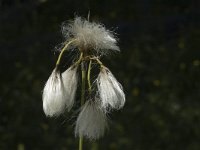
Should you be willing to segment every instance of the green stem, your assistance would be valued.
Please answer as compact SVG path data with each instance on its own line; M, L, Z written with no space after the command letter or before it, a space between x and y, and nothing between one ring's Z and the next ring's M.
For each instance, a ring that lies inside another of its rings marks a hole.
M64 52L71 43L75 41L75 39L70 41L62 48L62 49L59 55L57 60L56 65L59 65L60 63L61 58Z
M80 64L82 60L83 56L83 53L81 53L79 58L73 65L74 67Z
M79 150L83 150L83 137L80 137L79 140Z
M86 85L85 81L86 77L85 79L86 75L86 73L84 65L84 64L83 60L81 66L82 77L82 81L81 94L81 107L84 103L85 99L85 83ZM79 150L83 150L83 138L81 135L79 138Z
M90 60L88 68L87 78L88 82L88 87L89 93L90 95L92 90L90 77L91 73L91 70L92 60Z
M100 66L102 69L104 67L103 63L96 57L91 57L90 60L95 60Z
M86 85L85 81L86 77L86 73L84 65L84 63L83 61L81 65L82 77L82 82L81 95L81 107L84 103L85 99L85 85Z

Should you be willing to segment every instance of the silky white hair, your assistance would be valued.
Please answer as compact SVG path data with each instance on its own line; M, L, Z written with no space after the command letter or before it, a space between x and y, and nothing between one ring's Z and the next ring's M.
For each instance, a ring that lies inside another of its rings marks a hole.
M80 17L76 17L75 19L68 24L64 24L62 27L62 32L64 36L65 36L67 40L73 39L77 39L76 43L78 47L84 50L89 49L94 49L98 52L96 53L104 54L108 53L108 49L116 51L120 51L119 47L117 45L117 41L113 33L105 28L102 24L99 24L94 22L90 22Z
M60 72L55 69L54 69L48 80L45 85L44 89L43 90L43 109L46 115L46 116L50 116L50 117L54 116L58 116L59 115L63 112L65 108L66 96L64 89L64 87Z
M111 109L120 109L124 106L125 102L125 95L123 91L123 89L121 85L116 79L113 75L108 68L102 68L98 76L97 81L98 92L100 97L101 103L101 107L106 111L110 110Z
M65 106L68 110L69 112L73 106L75 100L75 96L77 88L78 78L77 71L77 67L71 67L69 68L64 72L62 74L63 83L64 87L64 91L66 94L66 99Z
M83 136L89 139L90 140L94 140L98 139L104 135L105 130L107 127L107 119L105 114L98 105L97 101L90 100L86 102L85 103L82 108L81 112L78 117L76 122L75 131L75 136L83 137L81 136Z

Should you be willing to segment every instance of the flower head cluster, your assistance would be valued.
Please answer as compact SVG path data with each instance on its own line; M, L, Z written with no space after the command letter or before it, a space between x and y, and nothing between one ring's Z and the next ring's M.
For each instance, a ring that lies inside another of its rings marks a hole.
M77 39L76 43L75 44L82 50L86 51L91 49L93 50L94 49L97 53L102 54L107 54L109 49L110 50L119 51L119 47L115 44L117 44L117 41L114 35L111 31L105 29L105 28L103 25L92 22L90 22L80 17L76 17L75 19L68 24L64 25L63 24L62 30L63 34L66 38L67 40L76 39Z
M106 128L107 128L107 114L110 110L115 109L120 109L124 106L125 102L125 95L123 89L121 85L116 79L108 68L104 66L102 62L99 59L99 55L108 53L110 50L114 50L119 51L119 47L116 45L117 43L116 39L111 31L105 29L103 25L88 21L79 17L78 16L75 20L66 25L63 26L63 33L67 40L66 45L61 49L56 66L45 85L43 92L43 108L46 115L50 117L57 116L61 114L65 111L70 111L75 103L76 97L76 92L78 84L80 66L81 70L81 97L80 101L81 105L80 113L77 119L75 129L75 135L81 137L85 137L92 140L97 139L103 136ZM61 73L59 69L60 61L64 51L69 50L69 46L72 46L79 50L78 56L79 58L65 71ZM91 77L92 65L98 64L100 70L97 79L92 86Z

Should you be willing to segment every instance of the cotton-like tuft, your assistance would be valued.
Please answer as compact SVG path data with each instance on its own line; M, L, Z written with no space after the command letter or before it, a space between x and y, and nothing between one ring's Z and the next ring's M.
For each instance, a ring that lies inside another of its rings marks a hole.
M107 127L107 121L106 116L99 106L98 105L97 101L95 101L89 100L84 104L80 113L78 117L76 122L75 133L76 136L82 137L82 136L87 138L90 140L94 140L98 139L104 135L105 130Z
M60 72L55 69L54 69L48 80L45 85L43 92L43 109L46 115L46 116L50 116L50 117L54 116L58 116L59 115L63 112L65 108L66 96L64 89L64 87Z
M63 71L62 76L64 87L64 92L65 92L67 97L66 98L65 106L68 110L69 111L70 111L74 103L76 91L77 89L78 78L77 71L77 67L72 67L68 68L64 73Z
M113 75L108 68L102 68L98 76L97 81L98 90L101 102L101 107L106 111L108 111L110 109L120 109L124 106L125 102L125 95L123 91L123 89L121 85L116 79Z
M120 50L118 46L117 45L117 41L114 35L111 31L107 30L106 29L103 25L95 23L96 22L90 22L80 17L76 17L75 19L68 24L63 25L62 30L63 34L66 38L68 40L73 39L77 39L76 43L78 47L82 50L94 49L98 52L96 53L104 54L108 53L108 49L109 50L119 51Z

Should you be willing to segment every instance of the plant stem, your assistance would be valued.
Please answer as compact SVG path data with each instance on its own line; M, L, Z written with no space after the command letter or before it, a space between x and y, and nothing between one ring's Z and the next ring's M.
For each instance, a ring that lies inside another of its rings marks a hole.
M81 53L79 59L72 65L75 66L76 66L80 64L82 60L83 56L83 53Z
M81 94L81 107L84 103L85 99L85 85L86 85L85 81L86 77L86 73L85 68L83 60L81 64L82 77L82 81Z
M59 65L60 63L61 58L64 52L71 43L75 41L75 39L70 41L62 48L62 49L59 55L57 60L56 65Z
M79 140L79 150L83 150L83 137L80 137Z
M95 60L100 66L102 69L104 67L103 63L96 57L93 57L89 59L92 60L90 59Z
M86 78L86 73L84 65L84 64L83 60L81 64L82 79L81 96L81 107L84 103L85 99L85 78L86 80L85 76ZM83 138L81 135L79 138L79 150L83 150Z
M90 77L91 73L91 70L92 60L90 60L89 63L87 76L88 84L88 89L90 95L92 90Z

